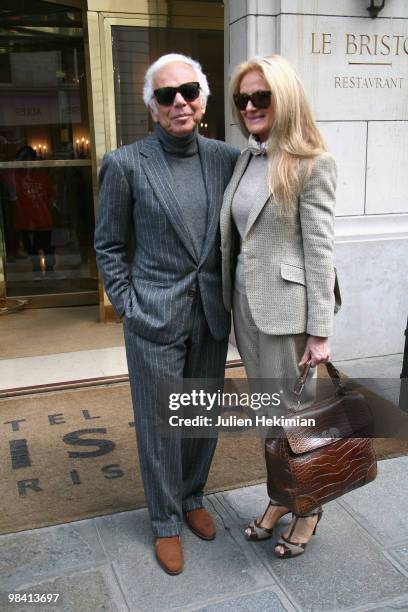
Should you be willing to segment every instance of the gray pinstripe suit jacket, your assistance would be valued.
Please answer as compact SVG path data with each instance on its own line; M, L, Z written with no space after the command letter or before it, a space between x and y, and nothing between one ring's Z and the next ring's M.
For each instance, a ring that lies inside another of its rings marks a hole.
M306 333L317 336L327 337L333 333L333 314L340 308L341 300L333 261L335 192L336 184L336 164L330 153L323 153L316 158L311 174L305 185L294 210L282 215L277 215L275 202L270 196L267 183L262 184L254 195L254 202L249 216L245 235L241 247L245 254L245 275L246 293L252 316L259 330L266 334L279 335ZM232 294L237 252L240 248L239 237L232 219L231 208L234 194L251 157L250 150L245 150L241 155L225 194L220 219L223 263L224 303L227 309L231 310Z
M219 216L224 190L231 176L240 151L225 143L198 136L198 146L208 198L208 214L207 231L203 249L199 260L195 255L192 241L173 187L173 181L158 136L154 133L141 140L105 155L100 173L100 190L95 232L95 244L97 263L103 277L106 292L118 315L125 315L133 331L149 340L161 343L170 343L180 336L191 304L188 291L192 289L199 290L208 325L214 338L220 340L228 335L230 327L230 316L223 306L219 241ZM135 239L135 250L132 263L128 262L130 230L133 224Z

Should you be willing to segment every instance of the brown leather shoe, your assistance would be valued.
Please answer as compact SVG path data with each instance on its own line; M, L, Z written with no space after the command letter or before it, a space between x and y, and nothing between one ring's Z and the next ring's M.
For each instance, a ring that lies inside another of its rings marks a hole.
M216 536L216 529L214 521L212 517L208 511L204 508L199 508L185 513L186 521L190 528L196 535L202 539L207 540L213 540Z
M160 565L168 574L173 575L180 574L183 570L184 564L184 560L180 537L178 534L177 536L167 537L157 537L155 541L155 547L156 557Z

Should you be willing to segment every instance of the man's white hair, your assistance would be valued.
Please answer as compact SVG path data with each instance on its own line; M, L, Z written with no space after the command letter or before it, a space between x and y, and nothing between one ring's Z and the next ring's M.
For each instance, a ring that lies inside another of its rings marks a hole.
M172 53L162 56L152 64L151 64L146 73L144 78L143 99L146 107L151 109L153 113L157 112L156 102L154 97L153 88L154 75L159 70L169 63L178 62L184 63L191 66L195 70L197 79L200 85L200 94L201 102L205 108L210 91L206 75L203 72L200 63L187 56L180 54Z

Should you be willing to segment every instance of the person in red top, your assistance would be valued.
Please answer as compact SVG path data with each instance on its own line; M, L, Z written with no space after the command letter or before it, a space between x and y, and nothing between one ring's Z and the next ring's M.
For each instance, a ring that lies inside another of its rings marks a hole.
M46 262L46 270L52 270L54 263L54 249L51 245L51 234L53 223L51 208L54 196L54 189L48 173L44 169L24 168L15 171L12 180L16 199L13 216L14 229L19 231L25 249L33 260L34 270L39 270L39 255L44 254ZM16 161L35 161L37 157L35 150L29 146L24 146L17 152Z

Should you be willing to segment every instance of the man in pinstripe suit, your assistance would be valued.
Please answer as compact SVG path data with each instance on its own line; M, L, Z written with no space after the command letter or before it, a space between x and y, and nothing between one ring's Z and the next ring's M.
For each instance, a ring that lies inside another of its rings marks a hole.
M223 306L220 263L219 216L224 190L229 181L239 152L225 143L201 137L196 131L204 113L209 92L207 80L198 63L184 56L172 54L162 57L149 68L145 77L144 100L156 124L154 133L141 140L105 155L100 175L100 195L95 234L95 248L106 291L117 313L124 316L124 331L141 469L155 542L156 556L163 569L173 575L183 570L183 556L180 538L183 515L192 530L201 538L208 540L215 538L215 523L203 504L203 492L216 444L216 439L161 438L156 424L159 381L175 378L223 378L231 318ZM132 263L128 263L129 232L133 225L136 245Z

